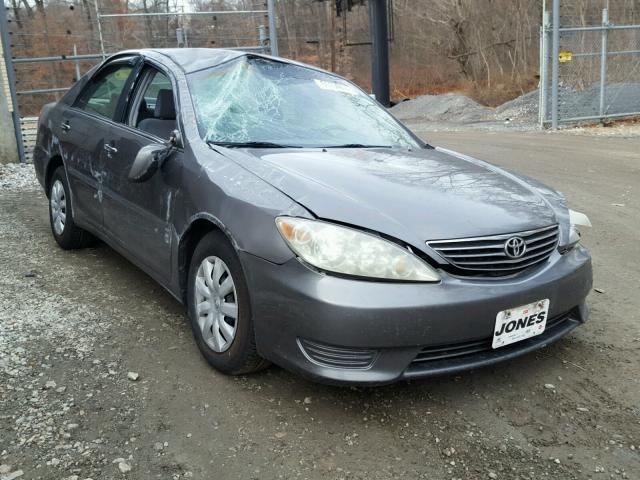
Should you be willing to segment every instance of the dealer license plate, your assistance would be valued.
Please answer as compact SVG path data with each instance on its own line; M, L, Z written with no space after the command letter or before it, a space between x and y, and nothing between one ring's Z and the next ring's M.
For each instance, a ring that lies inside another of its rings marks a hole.
M498 313L496 319L492 345L494 349L541 334L545 330L549 307L549 299L545 299L525 305L505 310Z

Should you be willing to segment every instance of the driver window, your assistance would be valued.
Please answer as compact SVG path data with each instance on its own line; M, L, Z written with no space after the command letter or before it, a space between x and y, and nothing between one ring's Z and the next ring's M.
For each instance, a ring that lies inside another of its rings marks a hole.
M108 68L94 80L88 86L79 97L74 106L77 108L100 115L113 120L121 93L132 71L132 67L128 65L121 65Z
M149 68L146 79L143 85L142 95L138 99L137 109L134 113L132 120L132 125L139 129L165 140L169 139L172 132L177 129L176 114L173 91L171 81L167 76L155 69Z

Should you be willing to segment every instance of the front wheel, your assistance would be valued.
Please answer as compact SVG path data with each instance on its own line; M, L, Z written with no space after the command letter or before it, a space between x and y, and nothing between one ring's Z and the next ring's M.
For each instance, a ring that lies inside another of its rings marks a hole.
M64 169L61 165L54 172L50 182L48 195L49 199L49 213L51 229L54 238L61 248L66 249L75 249L82 248L88 245L92 242L93 238L90 234L76 225L73 218L73 213L70 200L69 187Z
M195 340L201 352L210 365L224 373L234 375L250 373L266 368L270 364L259 356L256 349L248 289L238 256L226 237L220 232L211 232L203 237L194 251L189 269L188 298L188 312Z

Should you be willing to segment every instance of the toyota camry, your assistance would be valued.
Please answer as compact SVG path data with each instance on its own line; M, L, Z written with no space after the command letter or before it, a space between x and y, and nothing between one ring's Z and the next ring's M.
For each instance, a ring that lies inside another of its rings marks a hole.
M260 370L273 363L316 380L330 383L375 384L456 372L514 358L554 342L587 320L586 298L592 283L590 255L580 243L580 228L591 225L585 215L568 209L563 195L541 184L472 157L424 143L356 85L334 74L285 59L237 51L209 49L149 49L117 53L83 76L58 103L46 105L40 115L34 167L48 198L52 236L62 249L78 249L99 238L147 273L186 307L196 343L205 359L222 373L243 374Z

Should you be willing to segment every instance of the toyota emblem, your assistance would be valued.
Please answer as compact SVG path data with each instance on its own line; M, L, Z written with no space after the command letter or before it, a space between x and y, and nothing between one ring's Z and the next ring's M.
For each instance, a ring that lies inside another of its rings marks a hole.
M511 237L505 242L504 249L506 255L510 258L514 259L519 258L523 256L526 250L526 244L524 240L520 237Z

